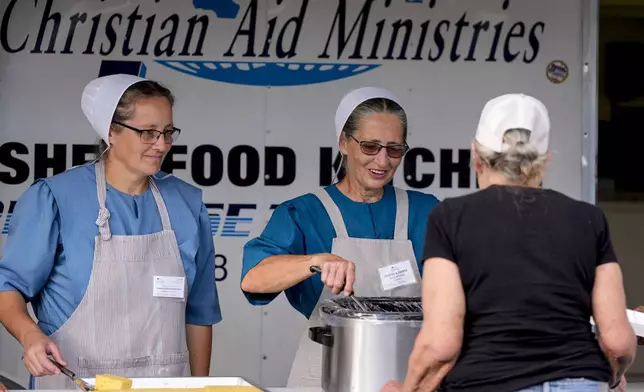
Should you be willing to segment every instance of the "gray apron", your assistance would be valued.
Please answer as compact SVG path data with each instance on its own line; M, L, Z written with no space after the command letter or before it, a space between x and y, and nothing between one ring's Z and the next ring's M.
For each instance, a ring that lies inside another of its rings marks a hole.
M422 290L421 278L411 242L407 239L408 227L408 200L406 191L398 188L394 188L397 202L394 240L350 238L339 209L325 190L321 189L315 192L327 211L336 232L336 236L333 240L331 253L353 262L356 266L354 290L356 296L363 297L420 297ZM302 337L289 376L287 387L321 387L322 356L323 352L322 346L309 339L307 326ZM414 283L387 290L383 287L379 269L402 261L409 261L415 279ZM322 300L335 297L326 285L309 319L309 327L322 325L319 310Z
M96 163L96 183L100 210L96 223L99 227L100 235L96 237L92 272L86 292L80 303L71 316L50 338L58 345L63 358L78 377L91 378L98 374L111 374L126 377L167 377L190 376L189 354L187 349L185 315L187 292L184 269L175 235L171 228L170 219L163 199L153 178L149 177L149 185L157 205L164 231L147 235L117 236L111 234L109 224L109 212L106 208L106 187L104 165L102 160ZM35 379L35 389L76 389L75 385L62 375L39 377ZM183 282L183 290L179 287Z

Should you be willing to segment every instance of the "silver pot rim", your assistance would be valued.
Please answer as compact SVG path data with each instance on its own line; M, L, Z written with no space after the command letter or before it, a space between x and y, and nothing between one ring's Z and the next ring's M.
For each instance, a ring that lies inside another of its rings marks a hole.
M356 297L359 301L367 306L387 304L395 308L397 306L406 310L400 311L388 311L384 312L379 310L367 311L357 309L353 301L347 297L340 297L336 298L323 300L320 307L320 314L323 319L356 319L370 321L387 321L389 322L422 321L423 317L422 308L422 303L420 297L402 297L398 298L386 297ZM392 306L391 302L396 302Z

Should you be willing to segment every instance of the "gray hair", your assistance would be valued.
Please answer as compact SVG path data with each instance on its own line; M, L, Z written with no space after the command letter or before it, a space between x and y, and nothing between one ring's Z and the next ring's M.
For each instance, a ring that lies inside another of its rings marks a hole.
M126 90L119 100L112 119L113 122L124 122L130 119L134 113L134 106L137 101L141 99L156 98L166 98L173 107L175 99L171 91L157 82L149 80L145 80L133 84ZM96 148L96 158L101 158L108 148L107 143L100 138Z
M372 98L361 103L355 108L348 118L342 130L342 132L349 136L354 136L357 131L360 120L371 114L389 113L395 115L400 121L403 128L403 141L406 141L407 135L407 117L405 111L398 103L386 98Z
M503 137L503 147L506 148L504 152L498 153L489 149L474 141L474 148L476 153L482 162L491 169L503 175L506 179L512 183L523 185L535 179L541 178L545 172L548 156L547 154L539 154L536 149L528 144L530 135L530 131L525 129L511 129L506 131Z
M396 102L386 98L373 98L365 101L358 105L351 113L343 127L342 132L347 137L354 136L358 129L360 120L372 114L377 114L386 113L395 115L401 123L403 130L403 142L406 144L408 123L406 113L402 107ZM342 158L342 165L339 169L338 176L340 180L346 173L346 168L347 160ZM343 157L339 151L337 156Z

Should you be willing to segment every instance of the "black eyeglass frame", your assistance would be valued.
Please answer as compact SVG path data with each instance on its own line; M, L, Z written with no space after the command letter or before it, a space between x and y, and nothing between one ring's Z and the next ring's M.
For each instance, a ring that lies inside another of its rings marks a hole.
M157 142L162 134L164 137L164 141L169 144L176 142L181 132L181 128L174 127L170 130L164 131L163 132L153 129L140 129L117 121L113 121L112 123L123 127L131 130L139 134L142 142L148 144L153 144ZM143 133L150 132L156 134L154 141L143 141ZM167 140L166 135L171 135L171 140L169 141ZM172 136L175 134L176 132L176 136Z
M398 159L403 157L410 149L407 143L401 144L395 144L383 145L377 142L371 141L360 141L353 136L345 132L345 134L359 144L362 153L366 155L373 156L379 154L383 147L387 150L387 155L391 158ZM377 147L377 151L373 153L369 153L364 150L366 145ZM399 148L403 146L403 150L400 156L392 155L392 150L395 148Z

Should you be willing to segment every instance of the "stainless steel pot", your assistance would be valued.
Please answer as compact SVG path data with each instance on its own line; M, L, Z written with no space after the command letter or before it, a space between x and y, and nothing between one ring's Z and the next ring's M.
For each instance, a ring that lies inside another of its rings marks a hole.
M357 298L369 311L362 311L350 297L342 297L324 301L320 309L320 315L324 326L309 328L309 338L315 342L323 345L322 372L322 388L327 392L378 392L390 380L404 380L407 370L407 364L413 348L414 342L422 324L422 307L420 298Z

